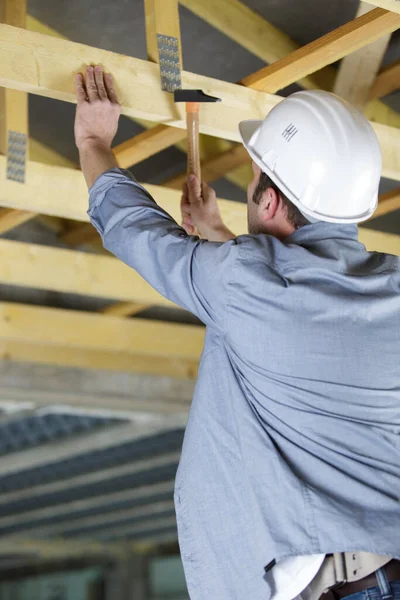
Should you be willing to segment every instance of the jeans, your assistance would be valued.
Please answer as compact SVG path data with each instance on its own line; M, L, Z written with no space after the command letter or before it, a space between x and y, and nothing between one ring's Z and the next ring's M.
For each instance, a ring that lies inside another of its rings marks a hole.
M385 570L382 568L375 572L376 574L379 585L375 587L372 587L360 592L349 595L341 600L400 600L400 580L397 580L390 583L388 581Z

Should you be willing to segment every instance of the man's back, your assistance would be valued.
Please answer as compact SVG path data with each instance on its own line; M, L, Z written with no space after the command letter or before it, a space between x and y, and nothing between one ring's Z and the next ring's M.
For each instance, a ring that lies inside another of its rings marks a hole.
M253 576L256 557L265 563L292 555L328 553L335 551L366 551L400 556L400 543L393 524L399 521L400 475L400 349L398 334L400 327L400 258L366 251L357 240L357 227L318 223L300 229L283 242L266 235L239 237L230 271L226 276L225 302L217 328L209 328L177 480L178 497L182 504L181 539L193 532L187 547L200 547L202 556L212 556L220 568L215 577L227 576L221 589L227 589L229 569L240 565ZM231 537L232 555L218 558L218 536ZM236 580L231 589L240 599L247 592L259 597L242 578L242 585ZM186 569L196 564L193 553L187 562ZM202 504L201 489L205 485L207 501ZM245 535L252 543L246 548ZM190 517L184 512L191 506Z

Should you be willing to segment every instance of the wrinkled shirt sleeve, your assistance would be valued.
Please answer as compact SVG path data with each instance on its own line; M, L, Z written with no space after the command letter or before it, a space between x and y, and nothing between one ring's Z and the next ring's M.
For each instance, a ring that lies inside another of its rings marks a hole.
M137 182L129 171L115 168L104 173L99 177L89 191L89 216L92 223L102 237L104 247L136 271L153 287L166 298L195 314L206 324L214 324L221 328L224 306L226 299L226 282L232 268L234 251L236 246L235 240L224 243L209 242L187 234L183 228L155 202L149 193Z

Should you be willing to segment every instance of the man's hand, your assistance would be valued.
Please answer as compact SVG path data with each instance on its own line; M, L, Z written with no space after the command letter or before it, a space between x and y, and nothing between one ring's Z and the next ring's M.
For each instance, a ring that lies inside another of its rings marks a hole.
M88 144L101 146L105 148L111 148L111 144L117 131L120 112L120 106L114 88L111 74L104 74L100 66L93 67L89 66L86 70L86 77L79 73L75 78L75 84L77 99L77 106L75 122L75 136L76 144L79 149Z
M75 84L77 99L77 105L75 123L75 136L76 144L79 150L81 166L89 189L101 174L110 169L117 167L117 163L111 149L111 145L117 131L120 112L120 106L114 89L111 75L107 74L103 75L103 69L99 66L86 68L86 77L79 73L75 78Z
M230 239L234 239L235 235L225 226L222 220L217 202L215 191L204 182L201 183L195 175L190 175L187 181L184 185L181 203L182 225L189 235L193 235L196 229L202 237L210 241L224 242Z

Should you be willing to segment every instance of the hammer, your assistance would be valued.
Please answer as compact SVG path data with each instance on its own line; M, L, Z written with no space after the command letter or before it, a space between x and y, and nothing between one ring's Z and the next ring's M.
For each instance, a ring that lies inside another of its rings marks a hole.
M174 98L175 102L186 102L186 113L188 140L188 160L187 171L188 175L195 174L201 182L200 152L199 151L199 119L200 103L220 102L221 99L205 94L202 90L176 89L174 92Z

